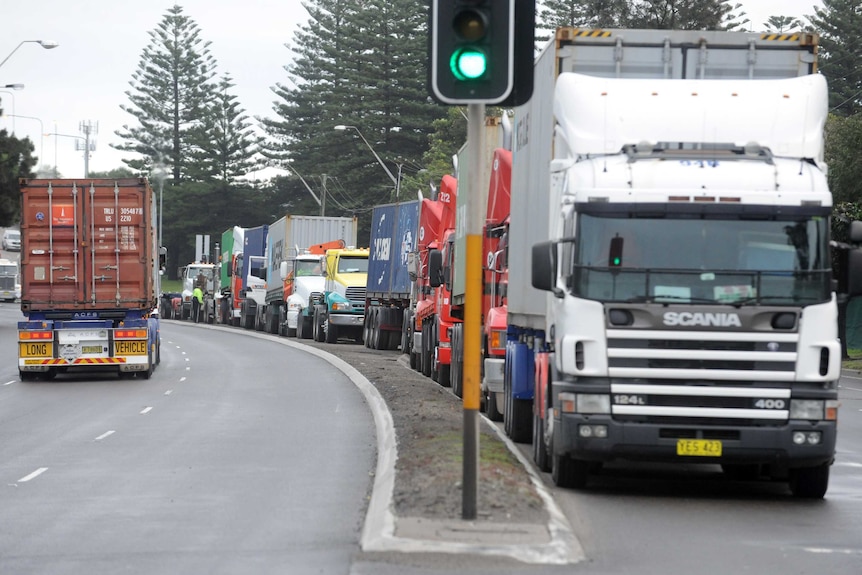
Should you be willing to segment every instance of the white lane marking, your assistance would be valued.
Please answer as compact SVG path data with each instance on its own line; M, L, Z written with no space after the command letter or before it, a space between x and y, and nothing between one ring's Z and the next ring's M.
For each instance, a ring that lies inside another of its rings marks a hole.
M30 474L18 480L18 483L27 482L37 477L49 469L47 467L43 467L36 470Z
M16 380L11 380L13 381L9 381L3 384L3 386L6 386L11 385L11 384L16 382Z
M807 552L813 553L826 554L840 554L849 555L862 554L862 550L852 549L847 548L843 549L818 548L814 547L804 547L803 550Z
M95 438L95 442L106 438L115 433L115 430L110 430Z
M172 394L172 390L167 390L164 395L166 395L167 396Z
M140 414L146 414L150 412L150 411L154 408L150 406L151 407L147 407L140 412Z
M190 358L186 357L185 360L186 362L190 361Z
M187 379L184 375L183 377L181 377L179 381L182 382L183 382Z
M841 466L858 468L862 468L862 463L850 462L836 461L835 465Z
M183 350L182 355L186 355L186 352L184 351Z
M184 369L186 369L186 371L190 371L190 366L188 366Z

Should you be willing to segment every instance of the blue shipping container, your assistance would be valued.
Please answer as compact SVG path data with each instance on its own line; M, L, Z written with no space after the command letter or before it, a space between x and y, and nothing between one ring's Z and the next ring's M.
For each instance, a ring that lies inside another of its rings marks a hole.
M391 298L398 299L409 297L411 290L411 281L407 270L408 253L415 251L416 246L420 204L418 200L409 202L377 206L373 209L371 232L371 239L367 286L368 296L383 299Z

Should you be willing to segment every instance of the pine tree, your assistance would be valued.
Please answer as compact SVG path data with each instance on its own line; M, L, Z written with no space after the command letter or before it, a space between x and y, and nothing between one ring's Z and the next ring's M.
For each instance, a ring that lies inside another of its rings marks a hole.
M258 138L254 137L252 125L237 101L236 96L229 94L234 85L229 74L225 74L221 78L215 91L215 98L206 106L206 112L200 124L194 127L191 131L188 173L193 180L204 181L215 180L222 183L233 184L258 168L260 163L254 158L257 152Z
M630 15L624 25L631 28L699 30L720 30L725 28L724 24L734 7L729 4L728 0L631 0Z
M21 203L19 182L19 178L34 178L33 170L37 162L33 155L35 150L33 144L28 138L20 139L10 135L7 130L3 128L0 132L0 226L5 227L17 224L20 219L20 207Z
M195 134L205 115L207 101L212 99L212 80L216 73L215 61L209 54L209 42L202 41L197 23L183 14L182 6L174 5L167 13L154 31L149 32L151 43L143 50L137 71L132 75L131 90L125 92L131 103L120 107L134 117L139 125L126 125L115 133L125 142L115 148L144 155L146 159L123 159L124 163L134 170L148 174L150 166L160 161L170 166L174 183L188 176L188 161Z
M850 116L862 112L862 69L858 66L862 57L862 47L859 43L859 39L862 35L862 0L823 0L823 8L815 7L815 15L808 18L820 34L820 43L819 70L829 80L830 94L830 108L834 113L844 116Z
M537 15L539 27L549 30L553 30L559 27L605 28L620 27L621 22L625 20L629 5L629 0L545 0L541 5L537 5Z
M327 203L327 212L368 215L372 206L390 200L395 186L373 154L381 158L390 173L396 174L398 163L418 163L428 146L427 140L433 120L445 114L445 109L429 102L426 86L427 44L427 5L419 0L372 0L348 2L332 0L313 0L305 4L311 18L296 32L291 48L294 54L293 63L285 67L290 82L276 84L274 91L279 98L274 108L276 117L261 120L269 136L267 155L286 168L289 161L309 182L326 174L327 186L336 204ZM308 195L303 186L295 186L297 194ZM352 126L340 132L334 129L337 125ZM363 225L360 221L360 242L363 237Z

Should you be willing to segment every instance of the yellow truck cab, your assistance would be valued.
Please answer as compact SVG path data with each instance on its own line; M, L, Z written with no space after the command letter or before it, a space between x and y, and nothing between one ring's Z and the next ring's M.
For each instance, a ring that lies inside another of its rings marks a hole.
M320 342L335 343L338 337L351 337L358 340L362 339L366 294L369 248L347 248L326 250L326 275L324 301L314 307L313 338Z

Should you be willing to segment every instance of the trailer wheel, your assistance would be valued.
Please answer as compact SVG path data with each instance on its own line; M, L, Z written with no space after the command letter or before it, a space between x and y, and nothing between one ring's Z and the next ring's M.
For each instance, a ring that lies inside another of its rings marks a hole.
M456 324L451 330L450 381L452 392L459 398L463 398L463 386L462 339L462 324Z
M438 375L437 382L440 386L445 387L451 387L451 365L445 364L438 364Z
M431 336L431 327L429 322L424 322L422 328L422 339L421 362L421 371L424 376L430 377L431 373L432 354L433 352Z
M809 499L823 499L828 488L830 469L830 465L828 462L817 466L791 469L789 477L789 486L794 497Z
M148 361L148 369L142 373L144 379L149 380L153 374L154 370L153 355L151 350L147 355Z

